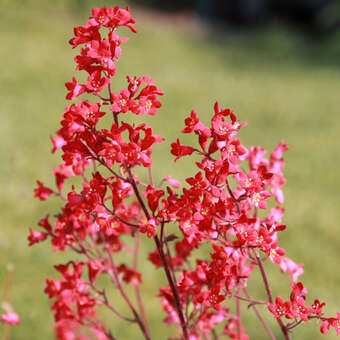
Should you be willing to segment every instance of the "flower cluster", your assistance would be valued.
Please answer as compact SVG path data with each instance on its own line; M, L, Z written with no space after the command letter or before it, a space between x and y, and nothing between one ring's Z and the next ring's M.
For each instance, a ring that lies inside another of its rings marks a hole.
M242 323L240 303L245 301L254 309L270 338L276 338L259 314L256 304L266 305L277 320L285 338L290 340L290 331L301 323L316 318L322 320L321 332L326 333L331 325L339 332L339 318L324 318L322 309L325 304L316 300L312 306L305 305L306 291L301 283L295 283L303 272L303 265L297 264L285 255L286 251L279 246L279 234L287 227L282 223L284 195L281 188L285 183L282 171L284 165L283 154L289 149L283 141L265 158L266 151L260 147L246 148L238 137L239 131L248 123L241 123L231 109L221 109L216 102L209 127L202 123L194 110L186 119L183 133L196 135L198 142L196 147L181 144L179 140L171 144L171 152L176 161L185 156L197 154L196 172L186 180L187 185L181 191L179 182L168 174L159 184L155 183L152 174L152 145L164 141L146 123L135 125L123 120L126 115L155 115L161 106L159 98L163 93L148 76L127 76L127 87L114 93L111 81L116 72L116 63L121 54L121 45L128 40L117 35L117 27L124 26L136 33L129 8L93 8L91 18L82 26L76 27L70 43L74 48L82 44L80 54L75 59L77 70L84 70L87 75L86 83L79 83L75 77L66 84L68 100L74 100L84 94L91 94L97 101L82 100L67 107L62 117L61 126L52 140L53 151L62 150L62 163L53 170L57 189L47 188L40 180L33 194L42 201L56 195L64 202L61 211L52 218L48 215L39 222L40 231L30 229L29 246L49 239L55 251L70 250L77 254L78 260L55 266L61 276L60 280L47 279L45 291L51 300L56 323L55 330L59 340L114 339L114 330L110 330L98 318L97 307L105 307L117 317L137 325L145 339L152 339L139 287L143 280L143 273L138 267L140 242L147 238L153 239L155 247L150 252L148 259L156 268L163 268L169 285L160 288L159 297L166 315L164 322L178 325L179 332L178 339L196 340L226 336L232 339L249 339ZM278 266L280 270L290 275L292 290L289 302L278 296L274 302L263 263L267 259ZM255 268L260 271L268 298L267 302L253 299L246 288ZM117 289L131 312L126 316L109 298L100 276L107 279ZM134 171L137 166L147 173L148 181L142 181ZM126 289L127 284L133 288L136 303L133 302ZM131 254L131 265L121 261ZM282 317L294 320L285 325ZM201 247L207 247L211 250L202 254ZM232 305L232 301L236 301L236 313ZM82 330L90 328L90 335Z

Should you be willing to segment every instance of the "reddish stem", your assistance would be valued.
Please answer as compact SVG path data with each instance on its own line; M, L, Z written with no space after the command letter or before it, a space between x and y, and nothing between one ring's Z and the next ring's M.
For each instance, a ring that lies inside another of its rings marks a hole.
M5 286L4 299L3 299L5 302L10 304L11 302L11 286L12 272L13 270L12 265L8 265L7 269L7 273ZM10 325L5 323L4 326L4 330L2 339L5 340L9 340L10 338L11 327Z
M102 303L115 314L120 318L126 321L133 322L137 322L137 320L135 319L129 318L125 316L122 314L111 305L107 297L105 290L101 291L97 289L93 283L89 282L90 287L98 294L102 296L104 298L103 299ZM96 255L94 253L93 257L89 254L92 252L92 248L93 248L97 249L94 247L90 247L90 249L85 246L80 239L77 239L79 246L80 244L81 251L87 258L91 260L95 260L96 259ZM115 279L114 284L118 285ZM100 254L97 256L102 257Z
M177 287L177 286L174 282L171 274L169 268L163 249L163 247L157 235L154 238L155 243L163 265L164 270L174 298L176 310L180 321L183 334L185 340L188 340L189 338L187 326L183 311L182 305ZM128 173L130 182L133 188L135 194L142 208L147 219L150 220L151 217L149 213L141 196L136 183L132 175L130 168L126 165L126 169Z
M107 297L105 290L100 291L93 285L95 284L90 283L90 287L98 294L102 296L103 296L103 301L101 301L105 306L120 318L126 321L134 323L136 322L136 320L132 318L127 317L121 313L111 305Z
M161 239L161 243L164 243L166 247L167 251L167 255L169 260L170 265L170 269L172 274L175 285L177 286L177 281L175 273L174 266L170 250L168 243L165 236L165 239L163 240L162 236ZM164 222L162 222L162 227L164 227Z
M165 271L167 278L174 297L176 310L180 320L181 325L183 332L184 339L187 340L189 339L187 326L183 311L182 305L177 287L173 281L163 249L163 248L157 235L154 238L160 257L162 261L163 267Z
M241 340L241 312L240 299L236 299L236 306L237 324L237 339L240 340ZM237 295L239 295L239 287L237 290Z
M148 173L150 182L152 187L154 187L154 182L152 174L152 170L151 165L148 169Z
M147 318L145 312L144 306L141 295L139 287L139 285L134 286L134 287L136 298L141 316L142 319L145 326L146 331L149 337L150 337L149 325L148 324ZM138 269L138 260L139 252L140 240L140 236L139 232L135 232L135 238L134 259L134 270L137 271Z
M241 212L240 209L239 202L235 197L233 193L229 183L228 179L227 177L226 182L228 191L230 195L234 201L236 205L239 216Z
M126 302L133 314L144 336L146 340L151 340L151 339L148 333L144 324L136 310L126 293L120 281L119 276L116 265L115 264L112 255L108 249L105 251L107 251L111 265L114 280L113 280L117 286L121 295Z
M111 78L110 81L108 85L108 90L110 98L109 100L111 104L113 104L113 100L111 86ZM120 113L114 112L113 113L114 121L117 126L118 126L119 123L118 118L118 114Z
M259 267L260 268L261 276L262 276L266 291L270 304L273 304L274 302L271 290L266 273L261 259L257 252L255 252L255 256ZM291 340L291 338L288 330L281 319L280 318L276 318L277 321L286 340Z
M272 340L276 340L276 339L272 332L268 326L265 322L261 315L254 304L251 305L256 315L267 333ZM243 289L243 290L245 294L248 299L252 299L251 298L246 288Z
M268 305L268 302L266 301L258 300L254 300L249 298L245 298L241 296L235 295L231 295L237 299L244 301L249 302L250 306L258 304L264 304Z

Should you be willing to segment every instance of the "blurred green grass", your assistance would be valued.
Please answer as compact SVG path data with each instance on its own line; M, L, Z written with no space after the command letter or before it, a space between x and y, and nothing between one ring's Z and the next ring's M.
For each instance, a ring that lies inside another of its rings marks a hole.
M316 42L277 26L269 30L246 33L204 33L204 26L197 31L179 28L166 20L136 11L138 33L124 46L117 76L117 91L122 85L124 75L149 75L164 90L163 107L156 118L152 119L156 132L166 138L166 143L155 149L154 174L158 180L170 173L181 180L191 175L191 163L186 159L175 164L168 151L170 142L175 140L182 128L184 118L194 108L206 123L209 119L214 102L218 100L221 106L233 108L240 120L252 122L240 132L246 146L253 144L272 149L282 138L292 147L286 156L285 172L288 182L285 189L287 231L281 236L281 245L296 262L305 264L306 273L302 279L310 293L310 299L317 297L328 302L328 312L334 313L340 303L338 291L340 280L338 265L340 237L339 230L340 211L339 206L340 166L338 137L340 132L339 113L340 70L339 65L339 36ZM2 66L0 74L0 140L1 150L0 185L2 194L0 198L0 289L4 288L6 264L13 263L15 268L12 289L13 304L21 317L21 325L12 329L11 340L53 339L52 318L47 297L43 293L45 277L56 277L52 265L64 261L65 255L52 253L48 243L27 248L28 227L35 227L39 218L57 208L58 203L53 201L40 203L32 198L36 178L52 185L51 168L57 165L59 160L50 154L49 135L55 132L66 103L64 85L74 74L73 52L67 43L72 34L73 26L82 24L89 14L90 1L56 2L0 0L0 58ZM147 312L151 321L153 339L164 339L171 331L159 321L163 318L158 300L155 296L157 284L163 282L163 274L146 264L143 289L147 295ZM104 315L107 322L119 339L139 339L138 331ZM295 339L320 339L318 322L297 328ZM276 267L268 266L273 282L274 292L288 291L288 278L283 278ZM263 339L263 332L253 316L246 320L251 339ZM260 280L255 279L249 289L259 297L263 294ZM146 255L151 247L147 243L142 250L142 255ZM280 339L276 324L272 323L273 328ZM97 1L99 7L104 1Z

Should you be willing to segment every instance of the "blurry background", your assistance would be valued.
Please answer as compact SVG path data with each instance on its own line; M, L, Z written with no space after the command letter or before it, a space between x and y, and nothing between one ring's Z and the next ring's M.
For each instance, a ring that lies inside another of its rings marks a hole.
M166 143L155 149L154 174L159 179L170 174L182 181L192 173L190 162L184 160L174 164L169 145L178 135L190 110L196 109L204 122L208 122L215 101L234 110L241 121L251 121L250 125L242 129L241 136L246 146L259 145L272 150L282 138L292 148L286 155L285 219L288 229L281 235L281 245L296 263L305 263L306 274L301 279L310 292L308 302L316 298L327 302L327 310L332 316L340 307L339 234L340 206L339 106L340 102L340 33L337 29L340 18L339 1L299 0L244 0L240 1L194 0L176 1L137 0L129 1L139 34L132 36L126 29L119 32L132 38L124 47L118 66L116 91L122 88L124 75L149 75L164 90L163 107L152 121L156 132L166 138ZM64 83L74 76L74 52L66 42L71 38L73 27L83 24L89 15L90 6L117 5L108 1L92 0L0 0L0 111L1 115L0 132L1 165L0 170L0 298L5 289L6 265L14 265L10 296L15 309L20 314L21 324L11 330L11 340L53 339L52 326L53 322L48 300L43 291L46 277L58 278L51 265L65 261L66 255L53 253L48 243L29 248L27 244L28 227L35 227L41 217L56 210L59 203L52 199L43 203L32 198L36 178L53 187L52 168L58 164L59 158L50 154L49 136L58 129L61 116L66 105ZM147 312L150 319L153 339L164 339L173 332L160 322L164 316L160 311L156 288L163 280L163 273L146 264L143 289L147 297ZM139 332L106 314L107 323L119 339L141 339ZM296 329L294 339L320 339L319 325L316 321ZM288 292L288 277L283 277L275 266L268 265L275 292ZM250 312L245 324L251 339L264 339L263 331ZM261 280L254 280L250 288L254 297L264 298ZM273 329L280 338L276 324L271 323ZM151 251L144 245L142 256ZM335 339L334 331L324 338Z

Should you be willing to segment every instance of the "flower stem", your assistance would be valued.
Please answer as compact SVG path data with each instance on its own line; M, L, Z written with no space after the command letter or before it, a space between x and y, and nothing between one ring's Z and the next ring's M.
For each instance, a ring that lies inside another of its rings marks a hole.
M237 324L237 339L240 340L241 340L241 312L240 299L236 299L236 306ZM237 290L237 295L239 295L239 287Z
M132 303L126 293L120 281L118 273L117 268L114 262L113 257L109 250L107 248L107 253L109 257L110 262L113 274L114 282L116 283L117 287L118 288L121 295L126 302L133 314L136 320L136 321L140 328L146 340L151 340L151 339L145 326L144 323L140 317Z
M251 304L251 306L249 307L253 308L254 311L257 317L261 323L267 333L272 340L276 340L275 336L274 335L268 326L265 322L261 315L257 309L255 305L256 304ZM250 301L251 299L251 298L246 288L243 289L243 290L246 296Z
M275 303L274 302L271 290L266 273L262 262L261 258L257 252L255 252L255 256L259 267L260 268L261 276L262 276L266 291L270 305L271 304ZM288 330L281 319L280 318L276 318L277 321L286 340L291 340L291 338Z
M141 316L147 333L150 337L150 334L148 322L145 312L143 303L139 287L139 284L134 287L136 298ZM134 258L134 270L137 271L138 267L138 260L140 241L140 235L138 231L135 235L135 239Z
M187 325L184 315L182 305L177 287L174 281L170 272L166 257L164 253L163 246L159 239L158 234L154 238L155 243L164 268L167 279L174 297L175 305L176 309L180 322L183 333L184 340L188 340L189 338L188 332ZM129 176L129 180L132 186L137 199L140 204L148 221L151 217L149 212L147 209L138 189L137 185L132 175L130 168L127 166L126 167Z

